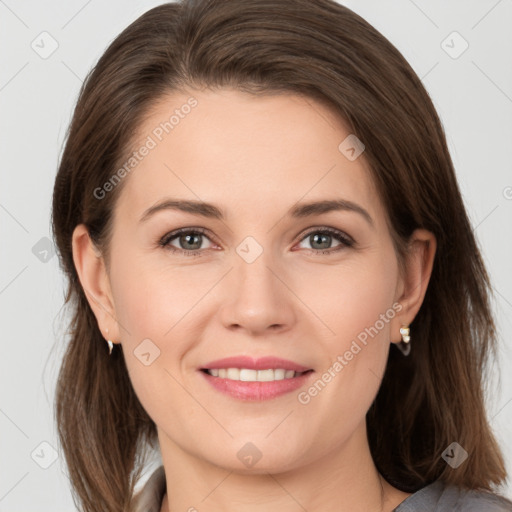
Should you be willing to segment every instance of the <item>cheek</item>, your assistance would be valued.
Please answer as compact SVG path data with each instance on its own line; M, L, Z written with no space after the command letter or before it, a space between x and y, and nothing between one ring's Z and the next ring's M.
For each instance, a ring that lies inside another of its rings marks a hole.
M350 264L327 268L318 268L301 287L300 295L308 297L308 305L329 328L328 331L318 322L318 332L323 332L322 336L318 336L318 350L322 351L322 367L319 373L320 382L311 392L311 397L323 395L316 403L320 408L320 402L329 403L339 411L347 413L333 418L338 427L343 429L348 417L356 423L362 418L370 406L378 390L385 367L390 344L390 325L397 312L397 305L394 301L398 272L394 251L368 254L365 258L351 260Z
M128 257L118 254L115 268L112 272L112 291L114 295L117 319L125 329L121 329L122 342L131 345L136 344L145 338L155 339L155 343L160 344L171 337L174 326L181 327L182 320L191 320L187 315L205 292L209 288L205 285L212 280L212 276L202 275L196 278L194 270L163 265L160 260L156 265L150 258L138 257Z
M185 283L175 277L179 274L175 272L173 280L170 271L165 274L147 264L137 266L136 262L120 259L112 278L113 283L112 290L115 299L117 320L122 327L121 332L122 348L131 383L140 402L156 424L164 424L180 414L194 414L194 411L177 381L181 381L180 364L183 356L187 351L190 340L182 334L186 319L191 320L186 314L197 300Z
M395 312L392 307L395 299L395 291L397 286L398 268L394 252L391 247L385 250L374 251L359 255L355 253L337 265L312 265L300 272L294 270L295 288L297 294L308 308L318 316L322 323L317 323L319 333L326 333L325 339L329 340L330 352L345 348L361 333L360 339L364 340L365 330L377 324L378 334L372 329L373 338L389 338L389 322L394 316ZM383 322L381 315L385 317Z

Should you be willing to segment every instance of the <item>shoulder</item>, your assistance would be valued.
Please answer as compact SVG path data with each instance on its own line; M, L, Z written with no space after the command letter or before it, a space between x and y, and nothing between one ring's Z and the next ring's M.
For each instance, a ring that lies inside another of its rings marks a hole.
M511 501L504 497L487 491L465 490L460 491L460 497L461 511L474 512L484 511L493 512L512 512L512 501Z
M446 484L440 481L435 481L411 495L395 508L395 512L490 512L512 512L512 502L506 498L492 492L475 490L460 487L453 485Z

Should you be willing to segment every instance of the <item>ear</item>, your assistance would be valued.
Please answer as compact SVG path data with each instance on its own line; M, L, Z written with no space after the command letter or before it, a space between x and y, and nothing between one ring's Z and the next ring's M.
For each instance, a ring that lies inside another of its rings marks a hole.
M391 342L396 343L400 342L402 338L399 331L401 326L408 326L412 322L419 310L423 302L431 275L436 249L436 240L434 235L429 231L422 229L416 229L410 237L408 251L404 267L404 274L400 279L397 288L397 296L396 301L400 303L402 307L398 315L395 316L391 322ZM412 338L415 334L411 332Z
M119 327L116 319L114 303L111 291L110 283L104 260L100 252L91 239L87 227L83 224L79 224L74 230L72 238L72 250L74 263L84 292L98 323L99 328L106 340L111 340L116 344L120 338Z

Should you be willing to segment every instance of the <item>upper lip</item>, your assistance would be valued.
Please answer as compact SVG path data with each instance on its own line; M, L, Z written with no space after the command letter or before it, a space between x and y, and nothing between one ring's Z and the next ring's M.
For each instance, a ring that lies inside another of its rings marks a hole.
M206 364L202 369L242 368L247 369L261 370L270 369L278 369L293 370L301 373L311 369L291 361L272 356L268 356L256 359L248 356L234 356L213 361Z

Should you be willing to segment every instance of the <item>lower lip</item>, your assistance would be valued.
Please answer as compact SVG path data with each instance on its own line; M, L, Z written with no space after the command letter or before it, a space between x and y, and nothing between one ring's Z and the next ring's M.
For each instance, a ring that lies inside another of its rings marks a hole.
M297 377L267 382L252 382L232 380L225 378L215 377L204 371L200 371L209 383L216 389L235 398L245 400L259 401L271 399L293 391L301 387L310 377L314 372L310 371Z

